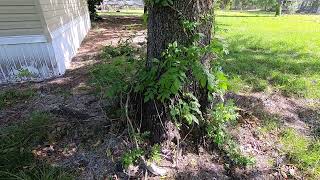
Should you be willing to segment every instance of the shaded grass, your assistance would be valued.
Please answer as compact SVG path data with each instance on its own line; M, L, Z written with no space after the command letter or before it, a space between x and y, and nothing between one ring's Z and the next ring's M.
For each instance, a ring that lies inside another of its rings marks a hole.
M280 140L283 145L283 149L291 161L291 162L295 164L307 174L313 178L317 179L320 178L320 141L318 140L312 140L305 137L300 134L294 130L292 129L288 129L284 131L283 135Z
M17 91L18 90L10 89L12 90L3 91L5 92L0 92L0 110L6 107L19 103L19 102L27 100L35 95L34 91L30 89Z
M218 12L217 18L218 30L218 35L224 37L229 44L230 53L226 58L222 65L226 73L230 75L232 86L234 91L279 91L288 96L315 98L320 98L320 20L319 16L298 15L291 15L280 17L274 17L270 14L257 13L223 12Z
M31 116L27 121L17 124L5 127L0 129L0 179L44 179L48 180L53 179L71 179L71 174L64 172L58 168L53 167L37 160L33 156L32 151L35 146L43 143L49 141L51 135L49 130L52 122L50 117L47 114L35 112Z

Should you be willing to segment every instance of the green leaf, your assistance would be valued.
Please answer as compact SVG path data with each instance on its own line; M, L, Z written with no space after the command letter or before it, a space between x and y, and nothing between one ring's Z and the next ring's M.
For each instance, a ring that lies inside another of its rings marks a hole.
M208 89L211 93L212 91L213 93L216 88L216 84L215 77L211 74L209 74L208 77L208 83L207 87L208 85Z
M191 114L192 120L194 122L199 125L199 120L198 119L195 115Z

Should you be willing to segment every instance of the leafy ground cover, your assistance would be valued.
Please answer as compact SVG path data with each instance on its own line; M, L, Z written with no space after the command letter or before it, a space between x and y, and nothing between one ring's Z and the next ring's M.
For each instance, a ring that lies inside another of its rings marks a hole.
M279 91L284 95L297 97L320 98L320 20L318 15L285 15L281 17L276 17L272 14L265 13L243 12L217 12L218 35L223 37L229 44L230 53L222 63L225 72L230 75L232 82L231 86L234 90L247 91Z

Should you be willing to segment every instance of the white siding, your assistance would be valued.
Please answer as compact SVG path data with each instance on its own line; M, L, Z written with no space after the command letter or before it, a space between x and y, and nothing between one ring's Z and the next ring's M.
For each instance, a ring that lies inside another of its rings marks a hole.
M79 17L84 15L88 13L87 0L39 0L42 10L44 18L49 30L49 32L52 32L66 24L67 24L72 21L73 21Z
M0 37L3 36L29 35L39 35L43 33L41 21L36 7L35 0L0 0Z
M28 80L40 80L44 79L44 77L48 78L60 75L58 68L58 64L53 53L50 53L53 51L51 46L47 43L34 43L32 44L20 44L4 45L0 46L0 53L1 57L0 62L0 83L8 83L21 81ZM25 77L20 76L22 70L27 70L31 76Z
M70 64L71 59L74 57L80 45L90 28L90 20L86 0L0 0L0 83L9 83L25 81L38 81L63 75ZM13 10L12 6L16 6L20 8L19 12ZM27 71L28 77L22 77L24 71ZM33 13L37 9L39 14ZM8 15L9 10L12 10L12 13Z
M90 29L91 25L89 14L88 14L81 16L58 29L52 33L52 43L55 55L58 62L59 62L61 71L63 71L70 66L71 60L76 54L77 50L80 46L82 41L83 40Z

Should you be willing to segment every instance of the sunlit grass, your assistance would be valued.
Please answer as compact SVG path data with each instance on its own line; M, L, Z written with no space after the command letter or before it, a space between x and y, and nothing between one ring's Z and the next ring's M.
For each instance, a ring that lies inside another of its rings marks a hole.
M315 140L309 139L303 136L294 130L292 129L287 129L283 134L280 141L283 146L283 151L294 164L304 171L304 173L308 174L313 178L317 179L320 178L320 142L319 140Z
M269 13L239 12L217 12L218 35L224 37L229 44L230 53L222 64L226 73L230 75L232 86L235 90L246 91L279 91L286 95L290 96L314 98L320 98L320 16L314 15L287 15L280 17L274 17L274 15Z

